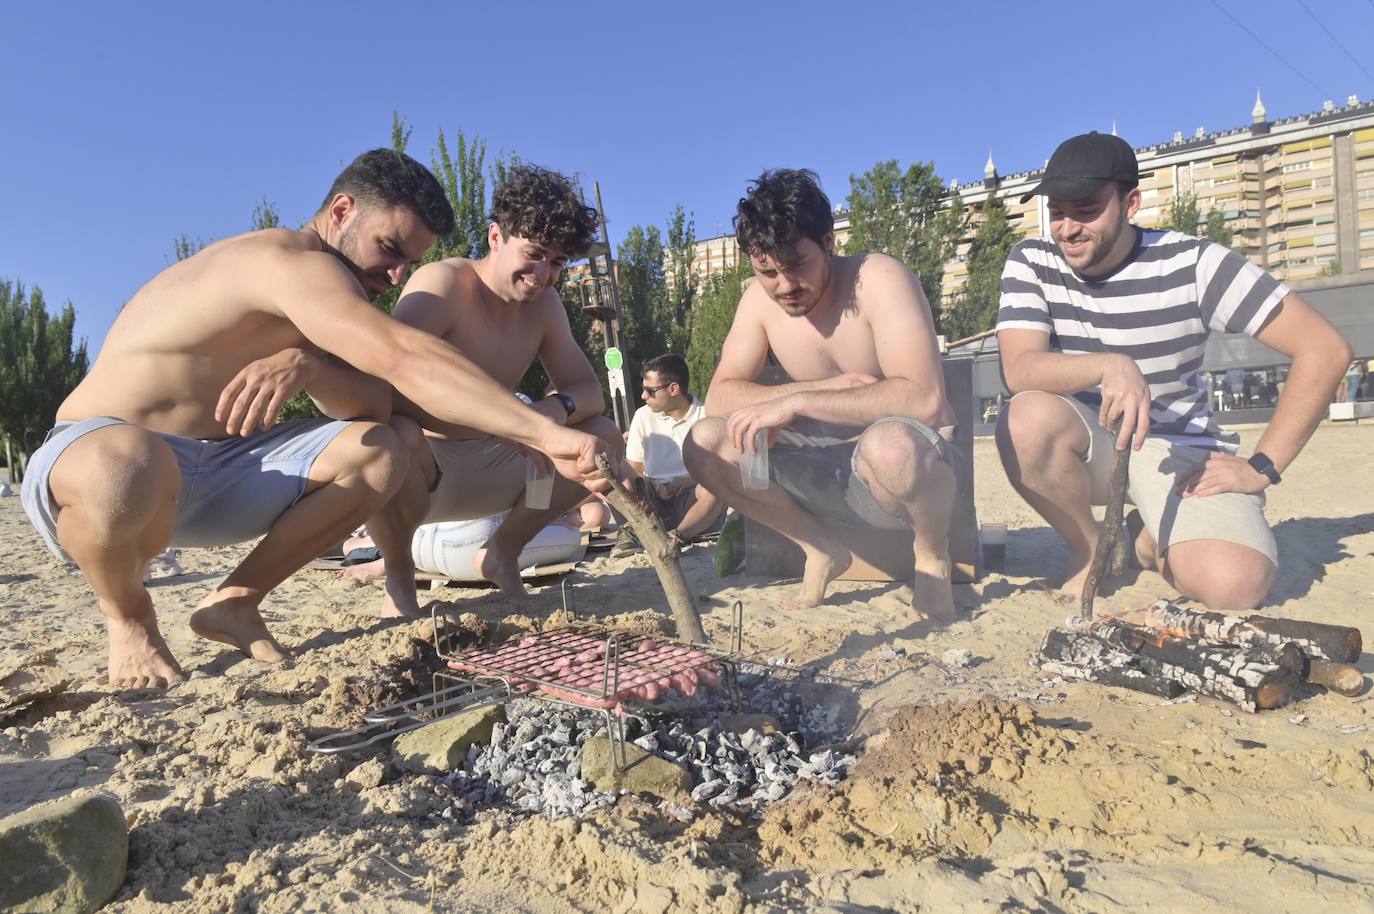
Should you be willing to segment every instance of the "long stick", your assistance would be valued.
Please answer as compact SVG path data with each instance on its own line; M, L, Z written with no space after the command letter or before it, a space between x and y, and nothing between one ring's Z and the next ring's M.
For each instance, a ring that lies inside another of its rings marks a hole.
M676 544L667 534L656 516L644 502L626 489L616 477L606 457L598 453L596 460L598 468L611 483L612 489L605 494L606 500L627 520L653 564L670 606L679 638L689 641L703 643L707 640L693 596L678 564Z
M1075 621L1080 624L1085 624L1093 619L1093 603L1100 583L1106 573L1115 543L1120 536L1126 493L1128 489L1130 449L1129 445L1124 449L1117 449L1113 451L1108 501L1091 564L1081 597L1079 617ZM1120 428L1120 419L1109 430L1114 440Z

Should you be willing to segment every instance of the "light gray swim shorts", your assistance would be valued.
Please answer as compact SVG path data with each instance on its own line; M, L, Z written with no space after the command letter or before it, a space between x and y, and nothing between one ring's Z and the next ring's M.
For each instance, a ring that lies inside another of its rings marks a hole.
M1277 567L1277 543L1264 515L1265 495L1231 492L1204 497L1182 498L1174 488L1209 456L1209 450L1168 443L1160 438L1148 437L1141 449L1131 454L1127 500L1138 508L1141 519L1163 552L1172 544L1195 540L1217 540L1235 543L1261 552ZM1104 506L1108 500L1111 462L1115 445L1111 434L1099 424L1098 411L1071 397L1061 396L1081 417L1089 433L1089 451L1085 458L1091 481L1091 504Z
M182 476L172 546L216 546L243 542L264 534L281 514L303 497L312 462L350 422L322 419L285 422L246 438L196 439L155 432L172 447ZM57 424L30 459L21 494L24 509L43 540L61 561L72 561L57 541L57 509L48 482L53 467L65 449L82 436L104 427L130 424L119 418L95 417L77 422Z

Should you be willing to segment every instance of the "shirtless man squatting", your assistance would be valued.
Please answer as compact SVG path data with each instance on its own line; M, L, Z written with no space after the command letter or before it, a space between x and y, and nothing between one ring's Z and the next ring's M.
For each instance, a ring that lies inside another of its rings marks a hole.
M582 256L593 241L597 211L583 205L572 183L559 173L522 164L493 193L488 232L489 253L478 261L454 258L423 265L407 283L393 317L463 351L504 390L505 399L518 405L514 389L537 357L556 392L523 408L549 421L599 437L618 461L624 443L614 423L602 415L604 403L600 382L570 328L567 313L555 287L568 260ZM548 507L534 510L525 504L526 462L524 451L482 429L437 418L404 397L397 396L396 413L414 418L424 429L415 470L367 528L380 551L386 577L382 611L385 616L419 615L411 541L419 524L473 519L510 511L473 562L475 569L509 595L524 594L518 561L521 550L542 529L587 496L588 490L571 479L556 478ZM376 569L356 565L351 574L361 576Z
M142 574L147 561L169 545L224 545L267 535L191 615L191 628L204 637L236 646L255 659L279 663L287 657L262 620L257 607L270 590L377 510L401 485L409 452L389 425L391 385L444 421L483 429L549 455L562 474L591 480L599 441L528 410L451 345L390 318L368 302L404 278L437 236L451 231L454 217L440 185L420 163L389 149L363 153L338 176L316 215L301 230L267 229L223 240L157 274L120 312L93 368L57 411L57 424L31 460L23 491L24 510L58 559L75 561L90 584L108 621L110 683L122 687L167 686L185 678L163 639ZM283 403L304 388L330 419L273 424Z
M707 417L693 426L683 453L690 474L728 505L794 540L806 554L798 604L819 605L831 581L851 564L852 556L835 525L915 531L912 611L919 617L949 622L954 615L948 546L949 521L963 466L953 409L946 400L931 311L916 277L897 260L877 252L844 257L834 253L833 211L813 172L796 170L765 171L739 202L734 222L740 249L748 255L758 277L742 297L707 396ZM769 488L744 490L738 462L761 430L771 442ZM756 383L770 350L793 381L773 387Z

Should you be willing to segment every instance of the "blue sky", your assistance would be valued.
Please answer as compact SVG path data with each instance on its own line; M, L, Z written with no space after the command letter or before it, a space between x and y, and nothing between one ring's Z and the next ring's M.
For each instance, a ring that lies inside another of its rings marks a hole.
M1154 3L875 2L518 4L330 2L116 3L49 0L0 6L0 124L0 276L40 285L53 305L69 299L78 307L78 330L96 349L122 303L170 260L173 241L181 233L208 241L245 230L255 203L266 197L292 226L309 218L336 172L359 151L388 143L393 110L413 126L410 153L427 162L441 128L450 138L460 129L534 162L600 182L615 243L634 224L662 223L677 202L694 214L699 237L723 232L746 181L767 166L811 166L837 204L848 194L848 179L882 159L933 160L944 179L979 180L990 147L1003 174L1037 166L1069 134L1112 126L1135 145L1247 123L1257 86L1273 118L1318 110L1323 100L1374 96L1373 0L1302 0L1276 0L1160 0ZM1220 10L1237 18L1288 62L1275 58ZM1354 62L1322 29L1323 24L1356 57Z

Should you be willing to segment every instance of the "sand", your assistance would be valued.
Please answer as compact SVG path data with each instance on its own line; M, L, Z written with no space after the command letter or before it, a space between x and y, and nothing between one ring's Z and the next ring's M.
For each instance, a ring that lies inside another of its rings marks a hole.
M386 750L343 757L310 756L303 743L425 683L432 666L426 623L385 623L372 616L380 585L301 571L270 596L263 610L279 639L299 653L291 669L268 668L195 638L186 625L191 606L231 568L247 547L182 551L186 575L153 587L163 631L192 679L169 692L116 693L103 683L104 630L83 581L47 556L14 498L0 499L0 678L15 669L68 686L5 724L0 736L0 815L75 792L105 791L121 800L131 825L130 873L109 912L300 911L832 911L1340 911L1374 911L1374 701L1306 690L1294 706L1253 716L1208 699L1172 704L1131 692L1050 680L1026 663L1044 631L1070 614L1045 589L1063 572L1063 543L1010 491L989 440L975 445L979 518L1011 526L1005 571L956 590L962 620L942 629L909 618L907 586L860 582L837 585L825 607L801 613L776 608L795 583L712 576L709 551L695 547L683 560L712 632L724 637L733 600L746 604L746 650L762 658L786 657L848 681L833 688L836 710L863 747L854 773L837 788L802 789L755 821L706 811L687 824L634 797L579 823L487 813L468 826L435 817L446 802L430 779L399 776L385 766ZM1374 638L1374 496L1364 481L1374 426L1324 425L1269 499L1282 565L1266 610L1278 615L1357 625ZM596 559L574 578L575 607L584 614L642 621L644 610L667 610L646 558ZM444 589L442 597L494 624L517 614L536 625L559 607L559 587L546 587L519 604L479 589ZM1154 573L1135 572L1103 588L1100 610L1137 610L1170 591ZM948 666L941 657L959 647L973 652L973 667ZM1253 447L1258 429L1244 429L1244 447Z

